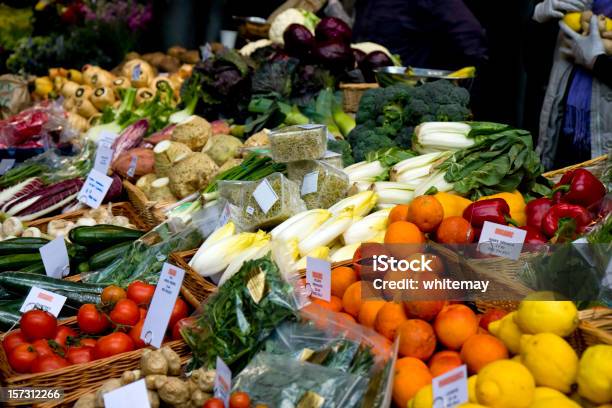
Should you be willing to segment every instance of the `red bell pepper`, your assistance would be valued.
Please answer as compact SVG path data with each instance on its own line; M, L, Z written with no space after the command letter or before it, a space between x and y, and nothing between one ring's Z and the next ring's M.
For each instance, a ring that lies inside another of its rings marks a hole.
M542 228L542 221L547 212L549 211L553 204L553 201L549 198L543 197L530 201L526 206L525 210L527 221L526 219L526 224L535 228L540 232Z
M510 217L510 208L506 201L500 198L496 198L473 202L463 211L463 218L469 221L472 226L481 230L485 221L493 222L504 225L510 223L514 225L516 224Z
M565 173L559 182L555 186L554 191L562 191L561 201L569 203L576 204L588 208L597 203L606 195L606 187L590 172L584 169L577 169Z
M539 228L529 225L526 225L519 228L526 231L527 231L526 237L524 243L534 245L540 244L544 244L548 242L548 240L541 232Z
M589 212L585 208L578 205L566 203L561 203L552 206L543 219L542 224L542 230L548 237L552 237L558 234L562 228L562 224L567 224L567 222L562 220L572 220L575 224L574 232L579 234L583 233L592 221L592 218Z

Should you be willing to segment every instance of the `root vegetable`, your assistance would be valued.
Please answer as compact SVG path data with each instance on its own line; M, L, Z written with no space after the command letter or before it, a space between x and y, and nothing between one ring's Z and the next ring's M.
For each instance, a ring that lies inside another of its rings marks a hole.
M244 144L244 147L250 147L269 146L269 130L265 129L254 134L247 139Z
M181 372L181 363L179 355L175 351L168 347L162 347L160 350L162 354L168 362L168 375L178 376Z
M150 186L150 193L148 197L151 201L164 202L177 202L176 198L170 189L169 184L169 177L162 177L164 178L159 178L152 182Z
M47 228L47 234L53 237L67 236L70 230L75 227L75 222L63 220L53 220L48 223Z
M2 224L2 233L5 235L11 235L20 236L23 231L23 227L22 223L18 218L14 217L8 217Z
M183 143L189 147L192 151L200 151L206 144L208 140L212 135L212 128L210 123L204 119L195 115L193 115L182 122L178 124L172 131L171 140Z
M88 217L94 218L98 224L110 224L113 217L112 210L109 204L108 206L102 206L96 209L93 209L86 213Z
M111 73L107 71L102 69L98 69L98 70L88 77L88 85L89 85L95 88L102 87L111 87L115 78Z
M95 394L91 393L89 393L80 397L77 401L73 407L74 408L95 408L96 406L95 402L96 398Z
M75 91L73 96L77 101L80 100L89 100L93 92L92 88L90 86L86 85L82 85L78 87L77 87Z
M168 363L166 359L159 349L154 351L147 349L143 352L140 363L142 374L145 376L156 374L166 375L168 371Z
M186 403L190 400L190 396L188 384L184 381L176 377L168 377L167 381L158 389L158 394L161 400L169 404L175 405L180 404Z
M77 220L76 226L93 226L97 225L97 224L96 220L90 217L82 217Z
M76 102L76 113L85 118L89 118L93 116L98 113L98 111L92 103L87 99L77 99Z
M76 91L79 87L79 84L75 82L71 81L68 81L64 82L61 88L61 93L64 98L70 98L74 96Z
M129 61L124 64L122 70L121 74L125 77L129 78L132 86L139 88L146 87L155 76L155 71L153 67L147 62L141 59L137 58Z
M41 230L36 227L27 227L23 232L21 236L24 237L35 237L37 238L42 236Z
M139 178L137 182L136 183L136 187L138 187L147 197L150 195L151 189L151 184L153 181L157 179L157 175L153 173L149 173Z
M85 132L89 127L89 121L83 117L76 113L72 112L68 112L68 123L72 128L77 130L81 132ZM70 99L66 100L72 102L74 107L74 99ZM72 108L63 107L67 110L71 110ZM89 118L91 119L97 115L95 115Z
M203 153L193 153L175 165L169 177L170 181L170 190L179 198L183 198L199 190L208 184L217 172L219 168L212 159L207 155Z
M191 149L186 145L182 143L168 140L165 140L158 143L153 150L155 158L155 171L158 176L163 177L168 175L173 165L181 160L186 158L188 155L192 153Z
M152 99L155 95L155 90L148 88L139 88L136 95L135 102L137 106Z
M65 99L62 105L65 111L70 112L71 112L76 109L76 101L74 97L69 97Z
M159 408L160 406L160 401L159 396L156 392L149 390L147 390L147 394L150 406L150 408Z
M123 385L126 385L141 379L142 375L140 370L133 370L131 371L127 371L122 374L121 381Z
M165 382L167 381L168 377L165 375L153 374L155 375L147 375L145 378L145 382L147 389L154 390L156 390L162 387Z
M95 89L91 97L91 101L97 109L101 110L108 106L113 104L116 100L115 95L113 91L110 87L100 87Z
M118 91L120 89L126 89L131 87L131 83L129 79L125 77L117 77L113 82L113 87L116 93L116 96L119 96Z
M190 377L190 381L194 384L196 388L206 393L213 392L216 373L215 370L206 370L202 368L198 369L193 371Z
M194 406L198 407L202 407L206 401L212 397L211 393L206 393L198 389L191 393L191 404Z
M116 379L111 379L107 381L100 387L96 393L95 401L96 407L105 407L104 402L103 395L106 393L122 387L123 385L120 379L114 378Z
M218 134L210 137L203 149L202 152L207 154L214 160L217 165L221 166L227 161L237 156L239 150L243 145L240 139L230 135Z
M127 217L123 216L114 216L112 219L111 224L113 225L126 227L130 224L130 220Z
M153 172L154 170L154 155L152 149L142 148L133 148L120 155L117 159L113 161L112 167L114 171L124 177L128 177L128 172L132 163L132 157L136 157L136 166L133 176L139 177Z

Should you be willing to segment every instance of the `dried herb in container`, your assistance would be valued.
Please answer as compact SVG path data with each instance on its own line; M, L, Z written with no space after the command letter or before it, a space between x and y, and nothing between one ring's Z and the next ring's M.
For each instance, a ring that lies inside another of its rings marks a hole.
M271 152L272 157L275 161L284 163L302 160L312 160L324 157L327 149L327 128L323 125L300 125L296 126L290 126L271 132L269 136Z
M308 209L320 208L327 209L345 197L349 187L349 181L348 177L344 171L334 167L320 160L313 161L309 160L288 163L287 170L289 179L297 183L300 187L301 198L304 200Z

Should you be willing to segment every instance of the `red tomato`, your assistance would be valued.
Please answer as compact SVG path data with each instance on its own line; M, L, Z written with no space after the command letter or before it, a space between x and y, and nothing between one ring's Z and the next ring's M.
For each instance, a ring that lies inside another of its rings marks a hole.
M171 314L170 320L169 321L168 328L173 328L176 323L180 320L188 316L189 312L189 308L185 301L179 298L177 298Z
M49 339L54 338L57 328L57 319L51 314L45 311L37 309L33 309L23 314L20 319L20 323L21 331L27 340L32 341L45 338Z
M224 401L219 398L214 397L216 398L211 398L206 401L203 406L203 408L225 408Z
M509 312L499 309L490 309L481 316L479 324L483 329L488 330L489 324L504 317Z
M60 345L64 347L66 346L66 343L68 339L68 337L75 338L79 335L78 334L77 332L71 328L66 326L59 326L56 333L54 340Z
M139 305L148 305L152 298L155 291L155 286L139 281L135 281L128 286L127 291L127 298L132 300Z
M94 347L81 346L79 347L70 347L66 353L66 358L70 364L75 364L87 363L94 360Z
M78 311L77 320L80 331L86 334L99 334L106 330L111 325L106 315L99 311L95 304L83 304Z
M49 372L52 371L69 366L70 365L67 360L57 355L53 354L48 356L41 357L36 360L32 366L32 372L35 373Z
M78 344L81 346L92 347L92 348L96 346L97 340L93 338L81 338L80 340L79 338Z
M16 330L11 332L4 337L3 343L3 347L7 355L16 347L21 344L27 343L25 337L20 330Z
M128 334L134 343L135 348L141 348L146 347L146 343L140 338L142 329L144 324L144 320L140 320L138 323L131 328Z
M49 345L49 341L45 339L39 339L32 343L32 345L35 349L38 354L39 357L42 357L55 354L55 352L53 348Z
M104 358L134 350L134 343L131 338L127 334L120 332L114 332L114 333L101 337L97 342L95 349L95 358Z
M185 327L190 327L194 325L197 319L194 317L187 317L182 319L181 319L175 323L175 324L172 328L172 338L173 340L177 340L182 338L180 331Z
M102 302L108 304L117 302L122 299L126 298L126 292L124 289L114 285L110 285L105 288L102 293L101 298Z
M118 301L113 309L110 313L110 318L113 323L120 325L132 326L136 324L140 319L140 314L138 306L135 302L129 299L123 299Z
M250 406L250 399L249 395L245 392L235 392L231 394L229 404L230 408L249 408Z
M144 320L145 319L147 314L147 310L143 308L139 308L140 320Z
M37 359L38 355L33 345L28 343L24 343L17 346L12 350L8 356L8 361L11 367L16 371L20 373L27 373L32 372L32 366Z

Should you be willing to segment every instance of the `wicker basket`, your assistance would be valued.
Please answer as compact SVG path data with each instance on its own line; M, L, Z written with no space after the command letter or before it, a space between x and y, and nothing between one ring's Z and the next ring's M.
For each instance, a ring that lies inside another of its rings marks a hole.
M343 111L351 113L355 113L358 111L359 105L360 100L364 92L370 89L378 88L380 86L376 83L360 83L354 84L348 83L339 84L343 94Z
M118 203L110 203L104 205L111 205L111 210L114 216L118 216L120 215L129 218L130 223L137 227L139 230L148 231L150 228L139 216L134 207L129 202L120 202ZM38 227L43 233L47 233L47 226L51 221L58 220L62 220L75 221L84 215L87 210L85 209L75 211L50 217L38 219L27 223L27 227Z
M200 275L192 268L188 264L189 261L197 251L197 249L193 249L193 250L170 253L170 259L172 263L185 270L185 277L183 281L183 287L193 295L193 302L195 302L199 305L211 295L218 287Z
M99 387L108 379L120 377L124 371L136 369L139 365L143 349L136 350L87 363L74 365L47 373L29 374L20 374L15 372L8 363L4 349L0 347L0 372L3 384L10 387L53 387L63 389L64 393L64 400L56 402L46 402L35 406L42 408L61 407L69 407L83 394ZM186 361L191 351L183 340L177 340L164 343L179 354L182 359ZM78 328L76 318L65 319L61 324L73 328ZM6 407L21 406L32 406L28 403L4 403Z
M606 165L609 159L607 155L603 155L593 159L580 163L560 169L550 171L543 174L543 176L555 182L556 182L560 179L562 175L572 170L582 168L586 169L590 171L599 178L601 177L606 167Z
M126 180L124 180L123 185L130 201L135 208L138 214L146 225L150 228L160 224L166 220L166 217L163 212L161 206L157 202L148 200L145 194L137 186Z

